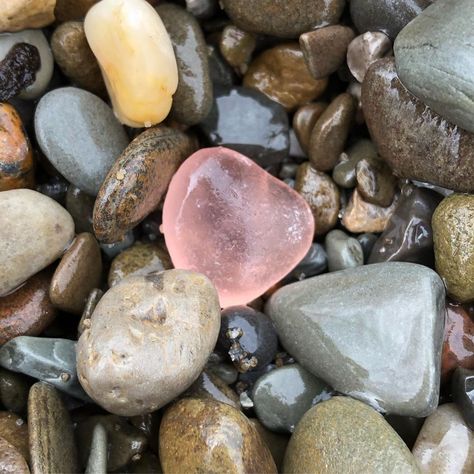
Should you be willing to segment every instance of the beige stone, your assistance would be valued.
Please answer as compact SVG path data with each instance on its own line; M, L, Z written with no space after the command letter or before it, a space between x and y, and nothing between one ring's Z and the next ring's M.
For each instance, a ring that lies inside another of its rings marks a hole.
M57 0L2 0L0 10L0 32L8 32L24 30L30 28L41 28L50 24L55 21L54 10Z

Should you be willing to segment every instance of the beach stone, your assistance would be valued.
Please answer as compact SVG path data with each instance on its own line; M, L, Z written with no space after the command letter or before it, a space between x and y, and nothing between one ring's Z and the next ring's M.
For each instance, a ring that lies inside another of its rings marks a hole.
M5 474L29 474L30 472L28 465L25 459L21 454L14 446L4 439L5 438L0 437L0 449L1 453L0 460L0 471Z
M223 7L234 23L247 31L285 38L296 38L302 33L319 27L337 23L344 7L344 0L336 0L327 1L319 0L299 0L289 3L284 0L222 0Z
M41 68L35 73L36 80L29 86L19 94L18 98L30 100L36 99L44 93L50 82L53 74L54 62L53 56L48 42L42 30L27 29L13 33L0 33L0 61L2 61L14 45L20 43L26 43L36 47L40 57ZM0 15L4 15L2 10Z
M65 201L66 208L72 217L74 221L76 233L81 233L86 232L93 233L93 227L92 223L93 209L95 201L95 198L85 193L75 186L71 184L68 187L66 195L66 203Z
M100 0L56 0L55 12L56 20L61 23L73 20L82 20L85 16L88 11L93 5Z
M52 23L55 19L54 14L55 0L6 0L2 6L2 10L0 13L0 32L7 31L15 31L24 30L30 28L41 28Z
M453 394L453 398L465 421L468 427L472 430L474 429L474 371L460 368L457 368L453 375L451 385L451 391Z
M86 299L92 289L100 286L102 275L102 261L100 248L94 236L89 233L83 233L78 235L64 255L54 273L49 290L49 295L53 304L61 310L75 314L81 314L84 308Z
M218 9L218 5L217 0L185 0L186 6L187 11L188 11L197 18L202 19L207 19L211 17L215 14Z
M95 235L101 242L112 243L121 239L125 233L134 227L157 207L165 193L172 177L180 165L196 148L195 140L183 132L164 126L150 128L143 132L131 142L112 166L102 183L94 207L93 222Z
M324 272L327 268L328 263L326 251L322 245L318 243L313 243L306 255L292 271L287 276L285 280L302 280L308 277L319 275Z
M474 3L469 0L446 0L432 4L398 34L394 47L394 51L398 75L406 88L434 111L450 122L472 133L474 129L473 97L474 93L474 59L467 45L472 44L474 37L471 20L474 15Z
M428 6L432 3L433 0L398 0L395 2L392 0L351 0L350 7L351 17L356 27L360 33L364 33L368 31L382 31L392 38L395 38L402 29Z
M243 30L234 25L228 25L223 29L219 43L219 48L222 55L227 62L239 72L243 75L247 71L251 58L257 44L256 35Z
M51 48L56 62L65 76L78 86L102 97L107 97L105 85L102 76L98 63L94 55L87 42L82 21L69 21L62 24L56 28L51 38Z
M332 272L360 266L364 264L364 255L362 247L359 241L355 238L351 237L344 232L338 229L330 231L326 236L325 241L325 247L328 259L328 268L329 272Z
M205 274L214 284L218 290L221 307L245 304L260 296L281 279L305 256L312 242L314 231L313 217L310 208L301 196L281 181L273 177L248 158L230 149L218 147L199 150L186 160L172 179L163 209L163 229L167 247L175 267L185 268ZM290 233L282 234L280 229L291 229ZM279 209L269 214L269 209ZM206 249L201 245L206 241ZM276 261L274 255L280 256Z
M362 98L364 115L371 135L380 155L389 165L397 177L412 179L437 185L460 192L469 192L474 190L474 135L459 128L443 119L414 96L402 85L396 73L395 64L393 58L386 58L376 62L369 68L362 86Z
M57 312L53 306L48 294L51 278L51 274L47 271L43 271L33 276L22 286L14 292L4 297L0 298L0 345L4 344L15 337L24 335L33 336L40 335L52 322L56 316Z
M314 474L322 472L333 474L344 472L398 472L418 474L419 470L414 458L405 444L379 413L359 401L344 397L334 397L329 400L321 403L310 409L302 418L289 442L284 461L284 472L290 474L303 473Z
M325 173L315 170L308 161L299 166L294 189L303 197L310 207L316 224L315 229L315 235L319 236L324 235L337 224L340 207L340 192L338 188L329 176Z
M22 375L0 368L0 403L8 410L15 413L20 414L26 413L27 402L29 389L31 384L28 378Z
M113 287L126 277L143 275L144 276L150 273L171 269L172 267L171 259L165 249L155 243L137 242L136 243L116 256L113 260L110 267L108 278L108 283L109 287Z
M461 303L474 300L474 196L455 194L445 198L434 212L432 221L436 269L445 282L448 294Z
M308 410L315 404L329 398L331 390L325 383L315 377L297 363L277 368L260 377L253 387L252 398L257 416L261 423L271 431L291 433L304 414Z
M368 263L377 263L387 261L403 261L422 264L432 267L434 263L432 219L432 215L442 198L439 194L433 191L406 184L402 188L397 205L387 223L384 231L376 241L370 253Z
M113 243L108 244L106 243L100 243L101 249L108 259L112 259L123 251L130 247L134 244L135 240L135 236L133 230L130 230L119 240Z
M327 171L333 169L336 164L341 153L343 152L348 135L356 113L356 105L351 95L347 93L343 93L336 97L323 112L315 124L311 133L310 142L308 152L311 164L316 169L320 171Z
M78 382L76 372L76 345L75 341L64 339L40 337L19 336L0 347L0 366L12 371L21 373L48 383L60 390L72 396L85 401L90 401Z
M210 113L200 125L205 136L212 145L224 146L244 154L263 166L281 162L289 154L289 127L287 115L283 107L259 92L249 88L216 86L214 103Z
M234 70L233 69L222 56L219 50L219 46L208 44L207 47L209 66L210 76L213 84L229 87L237 83L237 78Z
M390 206L393 201L397 187L397 180L393 175L388 165L381 160L364 158L356 164L356 172L357 188L363 199L368 202L374 204L384 207Z
M322 275L283 287L273 294L266 306L266 312L274 322L282 345L303 367L332 386L335 390L366 402L381 411L407 416L425 416L433 412L438 402L440 371L440 360L444 321L444 285L435 272L425 267L409 263L391 262L358 267Z
M181 123L188 125L194 125L202 121L209 113L212 106L213 94L213 88L209 70L207 49L205 39L199 23L193 15L177 5L168 3L159 5L156 9L166 28L172 42L178 68L178 87L173 96L173 103L171 111L171 117Z
M107 433L103 425L97 422L92 431L92 437L90 443L90 449L86 467L85 474L106 474L107 470L108 444L107 446Z
M418 435L424 422L424 418L408 417L401 416L395 415L386 415L385 419L390 425L397 433L402 439L410 450L412 449Z
M14 447L27 462L29 462L30 458L28 442L28 426L22 418L14 414L7 411L0 411L0 437L6 441Z
M31 470L33 474L60 472L69 473L79 473L73 428L70 417L59 392L50 384L43 382L38 382L31 387L28 403L28 421L29 441L31 460Z
M244 472L276 474L277 470L269 450L255 428L244 414L229 405L208 399L189 399L181 400L171 406L166 410L160 428L159 445L160 459L163 471L177 474L193 472L224 472L233 474Z
M355 35L354 31L349 27L338 25L333 25L320 28L313 31L306 32L299 37L299 42L309 70L315 79L320 79L326 77L335 72L344 64L346 57L347 47Z
M89 194L96 195L110 168L128 144L128 138L122 126L115 117L111 108L98 97L84 90L72 87L65 87L51 91L42 97L35 112L35 131L37 139L42 151L57 170L70 182Z
M309 146L312 129L319 118L327 107L328 104L323 102L313 102L302 106L297 109L293 117L292 126L301 147L305 154L307 154Z
M455 404L449 403L440 406L432 415L430 415L425 421L413 449L413 454L418 463L422 473L440 472L459 473L468 473L474 471L474 434L465 423Z
M32 188L35 182L34 171L34 165L32 149L27 135L24 130L22 120L14 107L6 103L0 103L0 141L1 145L0 152L0 191L23 188Z
M216 291L208 279L202 275L184 270L168 270L164 272L126 278L105 293L97 305L90 320L90 325L80 336L77 348L77 368L80 382L86 391L95 401L109 412L120 415L132 416L150 412L161 407L189 388L201 372L216 342L220 323L220 310ZM158 358L161 362L158 369L155 362Z
M243 79L243 85L258 90L274 101L280 104L288 111L292 111L298 107L316 99L324 93L328 83L327 78L319 79L314 79L307 66L301 49L297 41L278 45L266 50L252 61Z
M0 228L0 296L4 296L17 288L30 277L46 267L60 256L72 240L74 235L74 223L68 212L52 199L35 191L24 189L17 189L0 192L0 214L2 218L2 224Z

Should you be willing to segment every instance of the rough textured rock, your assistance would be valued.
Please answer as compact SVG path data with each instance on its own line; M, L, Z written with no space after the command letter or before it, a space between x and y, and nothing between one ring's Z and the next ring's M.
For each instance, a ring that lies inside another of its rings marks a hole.
M2 9L0 13L0 32L7 31L13 31L24 30L30 28L41 28L52 23L55 20L54 11L56 0L6 0L2 4Z

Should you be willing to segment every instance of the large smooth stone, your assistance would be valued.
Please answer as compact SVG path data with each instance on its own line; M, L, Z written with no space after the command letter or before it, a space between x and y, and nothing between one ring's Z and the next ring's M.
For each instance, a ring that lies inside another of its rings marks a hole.
M210 113L200 125L206 137L212 145L225 146L248 156L263 166L281 162L289 154L289 126L287 114L283 107L259 92L245 87L234 87L216 86L214 104Z
M106 292L97 305L86 328L80 337L77 348L77 368L80 382L86 391L95 401L109 412L120 415L132 416L151 412L165 405L188 388L196 379L202 370L217 340L220 321L220 310L216 291L208 279L202 275L183 270L170 270L145 276L128 277Z
M52 199L35 191L23 189L0 192L0 214L1 218L0 233L0 296L4 296L14 290L31 276L43 269L58 258L66 249L74 237L74 223L72 218L66 210Z
M418 474L419 470L415 460L402 440L379 413L359 401L343 397L335 397L310 409L301 420L289 442L285 457L283 472L290 474L304 474L378 473L391 473Z
M434 271L422 266L408 263L391 262L365 266L322 275L283 287L274 294L267 304L266 312L274 321L281 341L286 350L297 359L300 364L315 375L330 384L336 390L366 402L381 411L408 416L426 416L434 410L438 404L441 347L443 338L445 289L442 281Z
M472 26L474 15L474 2L470 0L442 0L435 3L426 9L403 29L397 37L394 46L394 51L398 75L405 87L438 114L460 127L470 132L474 132L474 56L471 51L474 40L474 30Z
M396 176L427 182L460 192L474 191L474 135L457 127L434 112L409 92L400 81L397 75L393 58L387 58L378 61L369 68L362 86L362 101L364 114L368 128L380 155L387 161Z
M37 139L42 151L57 170L69 181L90 195L96 195L110 168L128 144L128 138L122 126L115 117L111 108L97 96L84 90L72 87L66 87L53 90L42 97L35 112L35 131Z
M234 151L220 147L199 150L184 162L171 181L163 209L163 226L167 247L175 267L197 271L207 275L218 289L221 307L245 304L258 297L292 270L306 254L312 242L314 231L314 221L310 208L301 196L284 183L263 170L248 158Z

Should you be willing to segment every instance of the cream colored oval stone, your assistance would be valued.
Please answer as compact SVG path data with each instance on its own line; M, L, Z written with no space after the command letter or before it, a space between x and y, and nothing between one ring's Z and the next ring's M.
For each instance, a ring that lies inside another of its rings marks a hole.
M141 276L131 276L122 280L105 294L97 305L86 328L79 339L77 347L77 369L80 382L84 389L95 401L109 412L124 416L134 416L157 410L185 391L197 379L215 345L220 327L220 307L216 290L208 278L201 274L183 270L168 270Z
M74 221L68 212L54 200L40 193L27 189L16 189L0 192L0 297L10 293L29 278L50 264L62 255L71 242L74 236Z
M100 65L106 86L112 101L114 112L121 122L132 127L142 127L157 124L164 120L170 111L172 103L172 96L176 91L178 83L178 74L177 65L171 41L161 19L155 9L145 0L102 0L91 8L86 16L84 25L86 36L90 46Z

